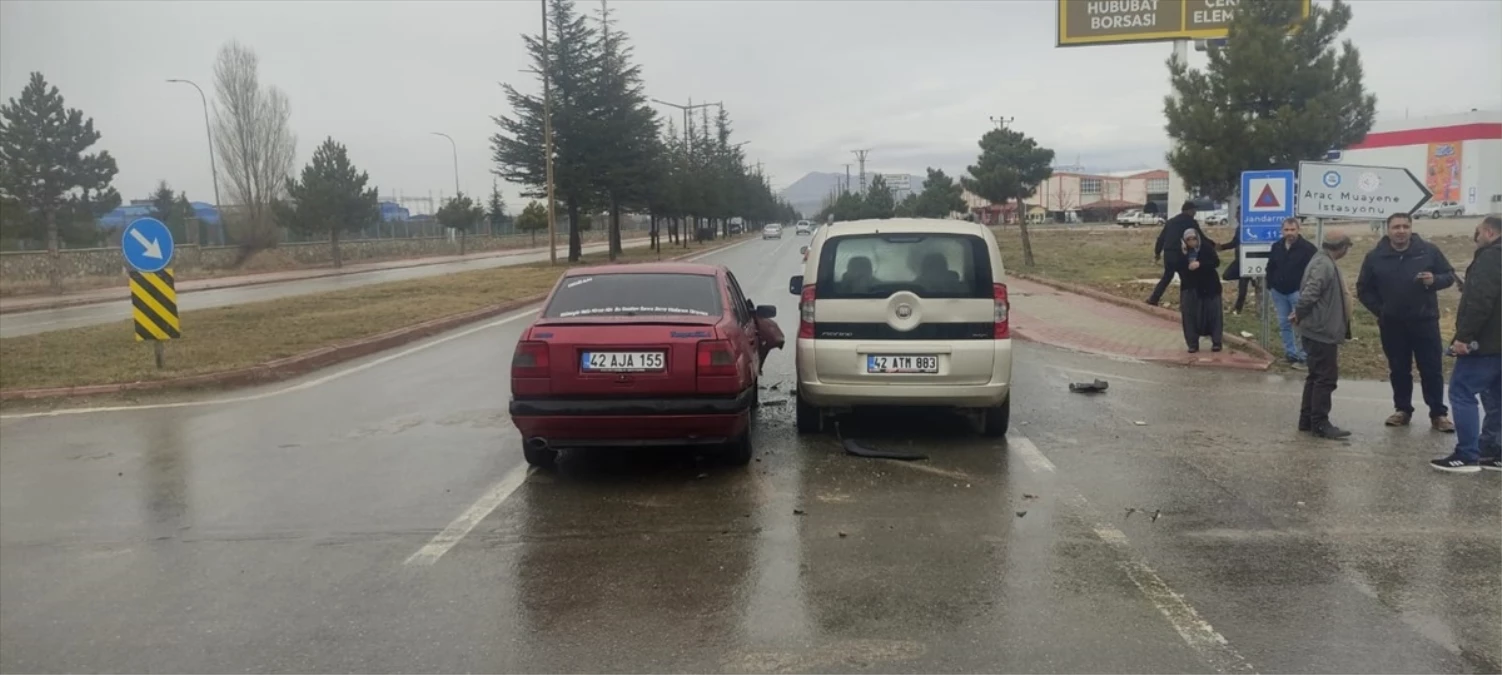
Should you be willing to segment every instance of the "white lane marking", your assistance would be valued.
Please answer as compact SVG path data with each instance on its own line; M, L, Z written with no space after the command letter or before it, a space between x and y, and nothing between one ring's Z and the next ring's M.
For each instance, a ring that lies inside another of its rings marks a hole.
M97 413L197 407L247 402L265 399L311 388L337 380L478 332L534 316L537 310L535 304L520 313L439 337L410 348L355 366L334 372L318 378L283 388L256 394L218 399L154 404L94 407L62 409L48 411L0 415L0 420L23 419ZM686 259L692 261L737 247L751 240L746 240L738 243L698 254Z
M461 540L480 522L489 515L524 484L531 471L530 467L524 464L511 470L489 489L472 505L425 545L405 560L404 565L431 565L435 563Z
M1172 589L1131 545L1125 533L1104 521L1097 510L1074 488L1064 488L1066 496L1063 502L1091 519L1093 533L1117 553L1120 567L1142 594L1163 616L1186 644L1217 672L1230 673L1256 673L1255 669L1212 625L1199 614L1183 595ZM1017 451L1024 463L1039 473L1056 473L1056 466L1026 437L1008 435L1008 445Z
M1007 439L1008 446L1016 451L1022 460L1029 468L1041 473L1056 473L1056 466L1045 456L1041 452L1033 442L1025 437L1018 435L1009 435Z

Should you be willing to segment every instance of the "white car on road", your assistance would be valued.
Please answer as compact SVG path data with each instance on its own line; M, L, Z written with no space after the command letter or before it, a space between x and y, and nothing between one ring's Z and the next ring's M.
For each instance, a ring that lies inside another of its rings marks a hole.
M807 247L803 274L790 278L789 291L800 296L800 318L795 353L797 375L796 426L800 434L822 431L826 416L860 406L909 406L959 408L971 414L985 436L1002 437L1009 427L1012 347L1008 317L1009 305L1002 260L994 234L981 224L955 220L913 218L842 222L838 228L820 228Z
M765 226L762 231L762 239L780 239L782 232L782 225L774 223Z
M1154 214L1148 214L1136 209L1121 213L1117 218L1115 222L1123 227L1156 226L1160 226L1165 223L1164 219Z
M1415 219L1422 218L1432 218L1459 217L1464 216L1464 207L1460 204L1456 202L1436 202L1424 206L1417 210L1412 214Z
M814 225L811 221L805 220L799 220L795 226L795 235L808 235L813 233Z

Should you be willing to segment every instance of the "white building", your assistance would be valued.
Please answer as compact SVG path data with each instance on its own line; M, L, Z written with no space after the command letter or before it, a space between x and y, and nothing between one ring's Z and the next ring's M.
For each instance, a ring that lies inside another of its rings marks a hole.
M1336 161L1345 164L1402 167L1424 182L1433 194L1430 203L1453 202L1462 205L1466 215L1502 214L1502 111L1494 110L1380 122L1374 126L1363 141L1343 151Z

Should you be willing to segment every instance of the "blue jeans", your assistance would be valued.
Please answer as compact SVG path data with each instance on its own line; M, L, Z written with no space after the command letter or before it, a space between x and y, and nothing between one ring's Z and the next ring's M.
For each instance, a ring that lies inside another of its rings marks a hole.
M1468 355L1457 357L1449 385L1450 412L1456 429L1457 445L1455 452L1463 461L1475 461L1482 456L1496 458L1502 451L1502 411L1502 355ZM1485 414L1484 425L1478 413L1477 397Z
M1303 362L1307 360L1307 356L1300 347L1293 328L1289 321L1290 316L1299 299L1299 292L1295 291L1288 294L1281 293L1275 290L1269 289L1275 308L1286 357L1291 361Z

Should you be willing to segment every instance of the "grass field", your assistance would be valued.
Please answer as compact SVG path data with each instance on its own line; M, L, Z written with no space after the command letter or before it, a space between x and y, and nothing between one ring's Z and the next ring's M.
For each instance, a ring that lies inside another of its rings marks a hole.
M1044 230L1031 233L1036 267L1028 268L1022 264L1020 235L1015 227L999 228L998 237L1007 269L1086 286L1140 302L1145 301L1161 272L1161 264L1154 261L1152 251L1157 229ZM1387 379L1387 365L1381 349L1375 318L1355 301L1355 285L1362 259L1380 238L1370 234L1353 235L1354 249L1339 263L1354 306L1352 334L1355 339L1341 349L1342 377L1378 380ZM1237 283L1228 281L1224 286L1227 334L1239 334L1244 331L1260 336L1255 290L1250 291L1242 316L1231 315ZM1462 274L1472 258L1474 245L1468 236L1424 237L1441 248L1454 267ZM1447 338L1452 334L1460 292L1453 287L1439 292L1441 333ZM1232 238L1229 228L1207 228L1208 237L1220 243ZM1275 321L1270 336L1270 351L1280 358L1283 352ZM1164 296L1164 307L1177 308L1177 291L1172 290ZM1221 270L1234 261L1234 252L1223 252Z
M488 269L226 307L184 312L181 317L183 337L166 344L166 368L157 370L149 343L136 342L130 321L4 339L0 339L0 389L58 387L162 379L234 369L273 360L439 318L547 292L563 269L545 263ZM644 247L626 249L619 264L658 260L658 254ZM695 245L687 251L664 246L661 258L709 249L713 246ZM608 257L602 252L588 255L582 264L602 264Z

